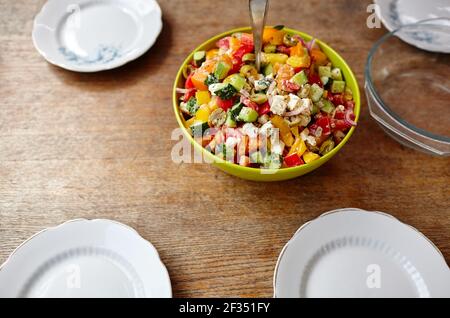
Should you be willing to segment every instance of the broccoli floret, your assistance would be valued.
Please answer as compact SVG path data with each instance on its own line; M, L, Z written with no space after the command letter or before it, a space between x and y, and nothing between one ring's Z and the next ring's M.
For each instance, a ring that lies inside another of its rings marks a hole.
M237 90L230 84L229 84L224 87L214 92L215 94L223 100L228 100L232 98L237 92Z
M197 99L195 97L191 97L187 103L186 105L186 109L187 109L190 115L194 116L198 110L199 109L199 105L197 103Z
M213 74L212 74L208 75L208 76L205 81L205 85L209 86L208 87L213 84L219 83L219 81L217 77Z

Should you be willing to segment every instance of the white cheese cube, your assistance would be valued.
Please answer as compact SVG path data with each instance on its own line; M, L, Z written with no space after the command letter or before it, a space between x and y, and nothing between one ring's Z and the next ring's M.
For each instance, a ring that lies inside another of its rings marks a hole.
M274 95L272 99L271 108L270 108L273 113L282 116L286 112L287 104L285 96L279 95Z

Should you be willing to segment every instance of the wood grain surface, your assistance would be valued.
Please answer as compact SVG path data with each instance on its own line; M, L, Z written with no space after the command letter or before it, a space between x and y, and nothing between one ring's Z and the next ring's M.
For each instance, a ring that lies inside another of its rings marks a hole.
M94 74L80 74L57 68L47 63L34 48L30 36L34 16L46 1L0 0L0 264L24 240L37 231L76 218L109 218L128 224L154 244L168 268L176 297L237 296L271 297L274 266L282 247L302 224L332 209L350 207L384 211L417 228L432 240L450 262L450 161L421 154L401 146L386 135L369 116L367 105L364 99L360 124L351 140L332 161L309 175L287 182L264 184L245 181L227 175L209 165L175 164L171 161L171 132L177 125L172 110L171 87L178 68L189 52L209 37L232 28L248 25L247 1L159 0L163 12L164 28L154 47L139 59L115 70ZM366 58L371 45L387 30L366 28L368 0L324 0L282 1L272 1L268 24L281 24L310 33L330 44L347 60L357 76L362 93Z

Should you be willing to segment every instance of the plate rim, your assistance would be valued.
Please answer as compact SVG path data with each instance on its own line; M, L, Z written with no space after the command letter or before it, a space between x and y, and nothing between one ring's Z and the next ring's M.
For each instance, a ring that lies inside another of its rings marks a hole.
M401 221L394 216L385 212L377 211L370 211L358 208L340 208L323 213L307 222L303 224L299 227L288 241L283 247L277 259L274 271L273 280L273 298L279 298L277 295L277 289L276 284L279 273L280 264L282 259L288 248L294 240L307 226L323 217L333 214L343 212L355 211L356 212L373 213L387 217L404 225L413 230L428 242L430 245L442 258L445 264L447 263L443 254L431 240L420 231L416 228L408 224Z
M95 73L115 69L137 59L143 55L155 44L161 33L163 26L162 10L159 4L156 0L147 0L153 2L159 14L158 19L156 19L157 27L155 30L155 37L140 49L134 50L133 54L130 54L117 60L113 63L99 64L93 67L86 67L74 65L66 63L60 63L51 58L40 46L36 37L37 28L43 26L39 21L42 17L50 5L50 3L59 0L47 0L33 19L33 25L31 33L32 42L34 47L43 58L49 63L53 65L73 72L86 73ZM95 2L95 0L72 0L73 3L86 2ZM135 47L139 49L139 46Z
M400 0L373 0L373 2L376 6L375 9L375 13L378 19L382 22L383 26L387 29L388 33L397 33L394 35L404 42L419 49L429 52L436 53L442 53L446 54L450 53L448 50L444 50L441 48L430 46L425 45L420 42L410 38L404 34L396 32L403 27L427 22L431 22L435 20L444 19L450 20L450 14L447 16L442 16L430 18L417 19L417 21L410 23L403 23L399 20L399 25L394 24L392 20L389 18L389 14L383 14L383 12L389 13L382 9Z
M160 267L165 277L166 282L168 285L168 294L166 297L172 298L173 296L172 284L170 276L168 270L166 266L163 262L158 251L154 245L139 234L137 230L132 227L128 225L115 220L103 218L87 219L89 218L76 218L64 222L57 225L48 227L41 230L35 233L26 239L21 243L13 250L2 264L0 264L0 272L7 267L18 251L26 246L30 242L45 233L51 231L59 231L65 226L69 224L81 222L90 222L88 223L102 222L111 223L117 226L121 227L135 235L137 239L142 240L146 245L149 248L154 252L155 259Z

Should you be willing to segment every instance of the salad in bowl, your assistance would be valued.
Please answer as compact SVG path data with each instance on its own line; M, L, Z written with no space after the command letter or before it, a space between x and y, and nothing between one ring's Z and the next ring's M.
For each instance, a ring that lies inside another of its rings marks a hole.
M174 92L177 117L185 130L202 149L215 157L215 161L224 165L233 165L231 173L250 179L287 179L306 173L325 162L324 157L331 157L346 141L356 125L359 112L359 90L355 79L349 68L337 54L320 42L300 33L279 26L265 28L263 36L262 66L260 71L256 70L253 37L249 30L237 30L208 42L192 53L180 71ZM297 170L302 172L275 178L248 177L249 170ZM335 56L339 65L335 64L324 51L323 46ZM303 169L310 164L311 169Z

